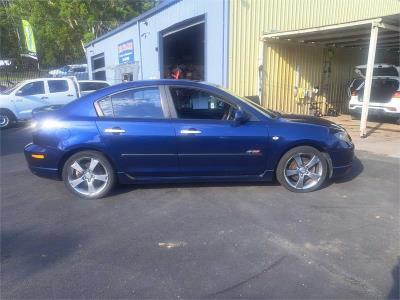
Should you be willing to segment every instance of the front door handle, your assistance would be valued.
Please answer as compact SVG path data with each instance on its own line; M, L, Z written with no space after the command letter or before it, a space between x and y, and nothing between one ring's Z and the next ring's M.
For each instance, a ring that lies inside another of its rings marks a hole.
M46 96L42 96L41 99L48 99L48 97Z
M179 132L182 134L201 134L201 131L196 129L190 128L192 129L183 129Z
M105 133L121 134L126 132L125 130L118 127L112 127L114 128L109 128L105 129Z
M66 95L69 97L73 97L75 95L71 94Z

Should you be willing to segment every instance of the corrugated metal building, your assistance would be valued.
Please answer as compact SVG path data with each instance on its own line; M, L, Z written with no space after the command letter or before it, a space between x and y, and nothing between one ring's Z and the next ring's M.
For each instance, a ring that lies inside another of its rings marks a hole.
M229 88L242 95L254 95L259 94L259 82L260 72L264 74L262 92L263 105L270 108L288 112L306 113L308 108L303 99L299 99L295 94L296 88L310 90L315 86L323 86L324 76L328 78L328 85L325 89L323 98L340 111L345 111L347 107L347 87L354 74L354 65L366 64L368 44L362 49L358 48L315 47L315 45L294 43L283 41L266 41L264 47L260 46L260 38L264 33L279 32L349 22L386 16L400 13L400 1L394 0L290 0L230 0L229 27ZM390 53L379 52L375 61L398 63L398 54L396 50ZM329 64L330 74L324 74L324 67ZM398 36L392 38L400 44ZM325 33L321 32L322 39Z
M88 44L87 55L91 76L96 77L96 72L103 72L108 81L117 82L125 78L123 75L132 71L132 79L162 78L166 76L167 60L172 48L168 44L168 38L174 37L175 33L203 24L203 33L196 42L203 53L204 72L201 79L228 87L239 94L246 96L259 95L264 106L287 112L306 113L308 108L302 95L316 86L321 87L320 100L327 103L326 108L333 107L341 111L346 111L347 93L347 86L353 75L354 65L366 63L368 44L348 48L329 46L322 46L318 43L301 43L297 41L261 38L266 34L336 24L400 14L400 1L396 0L205 0L165 0L161 5ZM385 62L398 63L398 44L392 52L387 49L379 49L375 62ZM127 44L131 39L133 43L134 59L127 62L121 60ZM391 36L394 43L399 43L399 37ZM98 63L97 57L104 57L104 63ZM182 39L188 38L192 33L185 35L181 34ZM177 39L171 40L184 49ZM319 38L324 39L324 31ZM358 29L354 29L355 36Z
M166 0L159 5L129 22L100 37L86 45L86 52L91 78L96 79L106 79L112 83L117 83L123 80L152 79L165 78L169 65L175 63L174 53L180 54L184 64L188 58L186 52L190 51L194 52L201 48L201 53L195 53L196 58L202 65L200 78L222 85L227 85L227 32L228 19L226 6L228 2L224 0ZM192 44L191 49L185 49ZM169 63L169 59L174 61Z

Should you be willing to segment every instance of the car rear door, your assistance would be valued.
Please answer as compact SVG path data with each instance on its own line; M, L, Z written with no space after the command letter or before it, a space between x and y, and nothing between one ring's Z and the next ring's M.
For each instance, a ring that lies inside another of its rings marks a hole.
M170 105L175 109L173 113L177 116L172 119L177 136L177 141L180 170L182 176L231 176L260 175L266 170L267 162L268 128L264 123L253 118L242 124L237 124L233 119L237 107L228 100L202 90L183 87L169 87Z
M177 175L178 167L176 140L175 130L169 118L169 112L165 103L164 90L158 86L149 86L139 88L129 89L116 93L98 101L95 108L101 113L97 123L107 153L114 159L118 166L118 169L134 177L165 177Z
M51 105L56 104L66 104L78 98L78 94L72 80L64 79L49 79L47 81L49 93L48 96L48 101Z

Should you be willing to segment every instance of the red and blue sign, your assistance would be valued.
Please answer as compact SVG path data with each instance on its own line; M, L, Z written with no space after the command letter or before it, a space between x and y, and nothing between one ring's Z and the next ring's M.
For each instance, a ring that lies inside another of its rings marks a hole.
M118 50L119 64L133 64L134 62L134 47L133 40L128 40L118 45Z

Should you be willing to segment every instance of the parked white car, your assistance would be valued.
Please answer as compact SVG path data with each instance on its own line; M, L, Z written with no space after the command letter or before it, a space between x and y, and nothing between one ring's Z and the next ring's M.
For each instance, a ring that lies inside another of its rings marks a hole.
M32 109L50 105L63 105L72 101L80 96L79 86L75 78L41 78L39 79L27 80L20 83L14 87L5 91L0 94L0 128L7 128L14 122L28 120L32 118Z
M373 115L389 117L395 119L400 125L400 67L394 65L382 64L376 64L374 67L371 92L368 113L369 115ZM364 81L359 79L353 81L352 85L348 88L351 90L351 96L349 104L349 112L353 118L359 118L362 110L364 90ZM360 78L365 77L366 65L356 66L356 71L360 76ZM353 87L354 83L358 84Z

